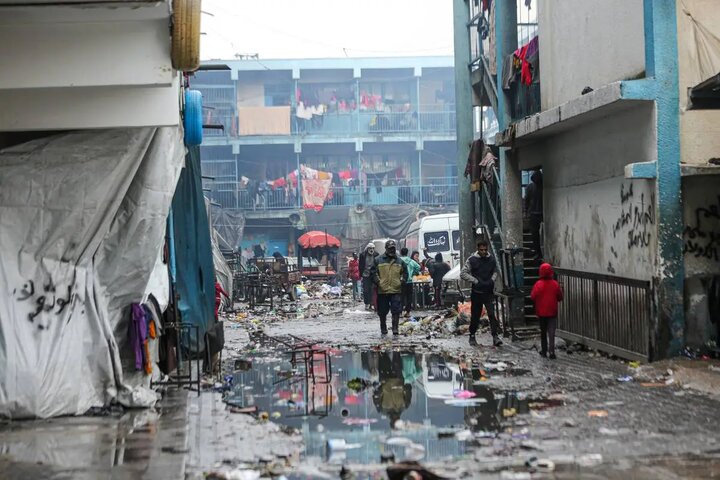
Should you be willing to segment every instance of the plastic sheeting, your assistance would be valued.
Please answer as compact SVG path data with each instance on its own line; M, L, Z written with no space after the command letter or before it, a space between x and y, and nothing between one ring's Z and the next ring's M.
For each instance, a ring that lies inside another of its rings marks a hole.
M245 217L242 211L233 211L224 209L218 206L213 205L211 209L212 223L213 228L219 233L218 246L223 250L236 251L240 251L240 243L243 238L243 233L246 222Z
M218 245L217 238L218 236L216 231L213 231L212 252L216 278L220 283L224 290L230 294L233 290L233 273L229 266Z
M179 295L178 308L180 315L180 320L199 327L200 348L204 346L203 341L205 334L214 324L215 278L210 230L205 201L202 188L199 147L191 147L186 157L185 166L180 176L172 203L172 218L176 271L176 291ZM190 344L184 347L195 347L194 334L190 339Z
M167 214L182 162L184 151L181 132L174 128L143 128L71 133L44 138L0 151L0 329L0 415L16 418L82 414L94 406L102 406L115 399L126 405L151 405L157 397L147 387L150 377L135 371L133 351L128 343L129 305L142 300L163 241Z
M718 8L717 2L713 0L681 0L679 16L680 16L679 25L681 29L692 32L692 35L682 35L685 40L684 44L679 47L688 52L690 61L689 65L691 85L699 84L720 72L720 24L708 18L710 16L717 16L714 9Z

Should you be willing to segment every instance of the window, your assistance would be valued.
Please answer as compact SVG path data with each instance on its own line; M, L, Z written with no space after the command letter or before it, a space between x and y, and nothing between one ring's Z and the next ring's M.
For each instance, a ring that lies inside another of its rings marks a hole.
M289 84L266 84L264 87L264 102L266 107L281 106L286 106L290 105L292 93L292 86Z
M453 230L452 233L453 250L458 251L462 250L461 249L460 240L461 240L460 231L458 230Z
M448 251L450 250L449 240L447 231L439 231L435 232L428 232L424 233L424 244L428 251L434 253Z

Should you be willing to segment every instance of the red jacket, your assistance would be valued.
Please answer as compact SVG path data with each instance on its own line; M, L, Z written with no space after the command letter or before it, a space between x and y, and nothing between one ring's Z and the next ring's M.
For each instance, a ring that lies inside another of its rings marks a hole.
M531 298L535 304L535 309L537 317L556 317L558 313L558 304L563 298L563 293L557 281L553 279L554 273L552 267L549 263L543 263L540 267L539 272L540 278L535 284L531 292Z
M361 277L359 267L359 259L351 259L348 264L348 276L351 280L355 281L356 280L360 280Z

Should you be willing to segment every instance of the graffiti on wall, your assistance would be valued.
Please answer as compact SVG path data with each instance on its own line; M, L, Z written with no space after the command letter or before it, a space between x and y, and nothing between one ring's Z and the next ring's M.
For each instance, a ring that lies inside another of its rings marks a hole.
M632 182L629 186L626 188L625 183L621 185L620 193L621 203L621 212L612 227L613 237L616 238L626 236L628 249L648 247L651 243L653 230L656 222L655 198L652 192L647 200L644 193L640 194L639 199L635 196Z
M701 207L696 208L692 219L692 223L686 225L684 231L684 253L693 255L697 258L703 258L720 263L720 195L717 196L716 203Z
M48 323L41 322L38 318L41 314L51 315L56 317L62 314L68 305L73 304L77 297L73 290L72 283L64 287L58 289L51 276L45 281L37 283L31 279L23 283L22 287L14 289L12 293L17 303L28 305L29 311L27 315L27 320L37 326L38 330L44 330L48 328Z

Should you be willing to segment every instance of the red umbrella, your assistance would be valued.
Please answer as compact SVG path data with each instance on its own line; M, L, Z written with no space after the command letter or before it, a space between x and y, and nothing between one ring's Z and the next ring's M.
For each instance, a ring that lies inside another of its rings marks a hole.
M340 247L341 244L340 240L333 236L321 231L311 231L304 234L298 238L299 245L303 248L328 247Z

